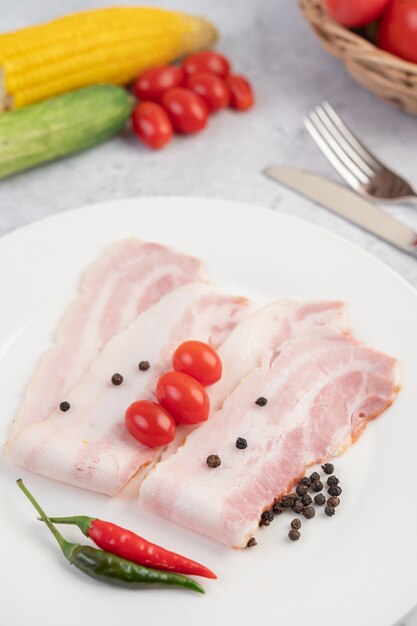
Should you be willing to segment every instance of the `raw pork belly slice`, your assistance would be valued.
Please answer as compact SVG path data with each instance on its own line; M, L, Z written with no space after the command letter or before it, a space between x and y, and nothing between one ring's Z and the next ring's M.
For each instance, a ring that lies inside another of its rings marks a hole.
M219 382L207 388L210 401L211 413L221 408L226 398L250 372L261 364L264 359L270 359L272 351L279 345L285 342L295 333L299 333L304 326L331 324L343 332L347 332L347 326L344 305L341 301L331 301L307 303L302 305L293 300L279 300L260 309L239 323L232 331L218 350L223 366L223 374ZM161 459L165 459L175 452L185 439L197 426L178 425L175 440L169 444L162 454Z
M220 348L219 352L223 365L223 375L219 382L207 389L210 399L211 411L213 412L221 407L226 398L240 382L245 377L266 358L270 358L272 351L289 339L293 334L301 332L302 328L314 325L331 325L343 332L348 332L344 304L339 301L329 301L300 304L293 300L279 300L260 309L237 325Z
M13 437L28 424L46 419L67 393L82 377L106 342L136 318L138 314L160 299L166 293L179 286L203 279L201 261L156 244L143 242L134 238L113 243L85 272L80 292L67 311L56 331L55 342L44 356L30 384L24 401L13 425Z
M139 501L145 507L165 517L235 548L245 547L249 537L256 531L261 514L274 500L290 490L294 481L304 474L307 466L339 454L361 434L369 420L377 416L392 403L399 386L399 375L396 360L365 346L331 324L302 326L300 332L278 346L268 361L252 371L226 400L222 408L191 434L176 453L153 469L142 484ZM218 454L222 464L213 470L207 466L206 460L209 454ZM249 446L243 450L235 447L237 436L246 438ZM261 395L269 400L265 407L256 406L255 401Z
M56 408L45 421L28 424L12 442L9 453L13 461L29 470L67 483L112 495L116 494L140 468L155 462L162 451L143 446L130 435L124 424L124 410L136 399L154 399L154 391L158 376L171 367L172 354L177 345L189 338L210 342L216 349L220 341L247 312L247 302L243 299L217 293L204 283L192 283L172 291L146 310L127 328L108 341L83 378L72 390L58 400L67 400L72 407L65 413ZM125 378L120 386L112 385L111 378L116 371ZM149 360L151 367L145 372L139 371L138 364L141 360Z

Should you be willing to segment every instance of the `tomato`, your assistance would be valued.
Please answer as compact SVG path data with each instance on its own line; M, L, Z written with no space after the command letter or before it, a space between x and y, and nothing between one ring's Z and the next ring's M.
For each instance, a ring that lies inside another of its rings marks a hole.
M170 140L173 134L173 126L165 110L159 105L153 102L142 102L134 108L132 115L132 125L135 133L145 144L154 149L159 149L166 145Z
M182 66L186 74L190 75L199 72L208 72L224 78L230 73L230 63L224 56L217 52L207 50L203 51L197 52L187 57L184 61Z
M245 77L238 75L231 75L226 78L230 91L230 107L240 110L246 110L252 107L254 103L254 95L250 84Z
M185 373L199 381L203 386L208 386L216 382L221 378L222 372L222 362L217 352L209 345L203 342L190 340L183 343L175 350L172 361L174 370Z
M377 43L379 47L410 62L417 63L417 0L391 0L381 19L379 27Z
M188 134L200 131L206 126L209 114L208 109L204 101L196 94L188 89L180 87L175 87L165 92L162 99L163 105L171 121L173 126L177 132Z
M156 393L158 400L161 404L173 417L177 423L194 424L207 420L209 413L210 406L209 399L205 390L202 384L187 374L181 372L169 371L162 375L159 379L157 385Z
M210 111L214 112L219 110L228 106L230 97L230 92L227 83L221 78L207 72L197 72L189 77L187 85L191 90L202 98L208 107Z
M133 88L134 93L139 99L160 102L163 94L169 88L183 84L184 80L184 72L182 68L172 65L157 67L144 72L134 81Z
M154 402L144 400L135 402L129 406L125 413L125 424L131 435L140 442L145 445L152 448L168 444L174 439L176 430L176 424L172 416L161 406Z
M341 24L348 27L357 28L367 25L379 17L382 13L387 4L388 0L324 0L324 5L327 12L332 18Z

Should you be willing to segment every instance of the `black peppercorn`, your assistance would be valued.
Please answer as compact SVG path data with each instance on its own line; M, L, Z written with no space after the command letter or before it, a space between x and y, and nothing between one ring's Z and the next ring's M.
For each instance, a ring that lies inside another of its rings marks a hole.
M248 540L247 545L248 548L253 547L257 545L257 542L255 538L253 537L252 537Z
M247 440L243 438L239 437L238 437L235 444L238 449L243 449L247 448Z
M320 476L317 472L313 472L310 476L311 483L312 482L319 480Z
M272 512L276 515L281 515L284 510L284 508L281 502L279 501L277 501L273 503L272 508Z
M295 501L294 495L286 495L282 497L281 502L282 505L284 509L290 508L294 505Z
M314 497L314 501L318 506L322 506L325 504L326 500L324 494L320 493Z
M334 473L334 468L333 464L329 463L325 463L325 464L321 466L324 472L325 473L329 475Z
M326 504L325 510L325 514L330 517L334 515L335 513L335 508L333 506L327 505Z
M138 369L141 371L147 371L150 367L150 363L147 361L140 361L138 365Z
M337 485L331 485L328 490L328 493L332 496L338 496L342 493L342 489Z
M323 490L323 483L319 480L317 480L313 482L311 486L311 490L314 492L319 492Z
M273 521L274 517L274 515L272 511L267 510L262 513L261 518L259 525L262 526L269 526L272 521Z
M296 493L301 497L307 493L308 489L308 488L306 485L300 484L296 487Z
M207 457L206 462L208 466L208 467L213 468L220 466L221 462L220 458L218 455L212 454Z
M299 530L300 529L302 524L301 525L301 520L298 518L296 518L291 521L291 528L295 530Z
M264 397L260 397L255 401L255 405L256 404L261 407L265 406L267 403L267 399Z
M111 380L112 384L117 386L123 383L123 376L120 374L119 373L115 373L114 375L113 373Z
M302 513L306 519L310 519L314 518L315 514L315 510L313 506L307 506L303 509Z
M298 514L302 512L304 508L304 506L301 500L297 500L294 504L292 508L293 511Z
M332 475L327 480L327 485L330 486L334 485L338 485L340 481L339 480L336 476Z
M60 403L59 407L61 411L65 412L69 410L70 408L70 403L66 401L64 401Z
M304 476L304 477L300 479L299 484L304 485L308 487L310 487L312 482L310 478L306 476Z
M295 529L291 529L288 534L289 539L292 541L298 541L300 538L300 533L299 531Z
M337 507L340 503L340 499L337 497L333 496L329 498L328 497L327 504L332 507Z
M301 502L306 506L307 506L311 505L313 501L310 495L306 494L301 498Z

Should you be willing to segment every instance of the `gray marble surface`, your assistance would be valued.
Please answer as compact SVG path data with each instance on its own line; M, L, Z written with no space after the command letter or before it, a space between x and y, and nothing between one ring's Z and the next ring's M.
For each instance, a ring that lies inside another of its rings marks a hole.
M301 121L304 114L323 99L327 98L381 158L416 184L416 118L389 108L353 82L338 62L324 53L298 11L295 0L146 0L148 5L161 5L209 16L221 30L220 49L230 56L237 71L247 73L256 88L257 106L248 114L225 112L211 119L210 128L199 136L175 139L166 150L156 153L147 150L129 136L122 136L83 154L12 178L0 184L0 235L38 219L85 204L124 197L159 194L181 194L220 197L259 204L276 211L297 216L331 230L356 243L381 259L417 288L417 265L416 261L306 200L280 187L261 175L262 168L269 163L288 164L304 167L333 178L337 177L303 129ZM58 3L51 0L0 0L0 30L16 28L57 16L63 13L106 4L106 0L66 0ZM417 208L396 206L388 211L417 229ZM417 609L396 625L417 626Z

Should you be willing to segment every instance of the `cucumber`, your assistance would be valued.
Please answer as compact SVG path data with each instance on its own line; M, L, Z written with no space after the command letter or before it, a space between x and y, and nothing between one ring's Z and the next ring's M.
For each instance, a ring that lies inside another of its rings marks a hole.
M85 149L104 141L117 133L122 129L130 115L134 102L133 97L124 89L111 85L95 85L64 94L11 112L0 113L0 179L37 165L60 158Z

